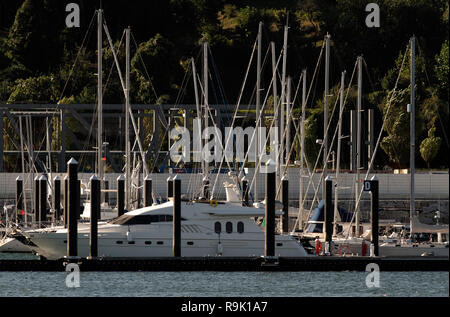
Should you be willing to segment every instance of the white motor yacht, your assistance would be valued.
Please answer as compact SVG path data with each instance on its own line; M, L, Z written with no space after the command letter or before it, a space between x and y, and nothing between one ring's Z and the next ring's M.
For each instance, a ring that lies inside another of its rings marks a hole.
M181 256L233 256L240 257L264 255L264 230L255 221L255 217L264 217L264 209L259 208L245 207L229 202L181 202ZM105 257L165 257L172 256L172 220L173 200L165 203L131 211L106 223L98 223L98 255ZM50 259L56 259L64 257L67 251L67 228L48 228L28 231L23 232L37 247L35 252L44 257ZM276 256L297 257L308 255L299 242L289 235L276 235L275 244ZM89 226L78 226L78 256L85 257L89 255Z

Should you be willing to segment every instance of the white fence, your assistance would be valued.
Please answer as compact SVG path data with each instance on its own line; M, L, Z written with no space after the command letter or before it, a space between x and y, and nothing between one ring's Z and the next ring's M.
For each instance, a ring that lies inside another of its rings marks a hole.
M415 193L417 199L449 199L449 177L448 173L421 173L415 175ZM379 191L380 199L388 199L392 198L401 199L405 199L409 198L410 186L410 174L376 174L379 180ZM7 199L15 198L15 180L21 173L0 173L0 198ZM181 178L182 188L182 193L186 194L191 193L200 193L202 181L202 176L199 174L176 174ZM339 194L340 198L355 198L355 174L345 173L347 174L340 174L338 182L340 187ZM322 186L319 186L320 174L315 173L310 183L308 176L303 178L303 187L307 197L312 198L316 190L320 198L322 191ZM300 176L298 168L290 168L288 174L290 193L291 200L296 200L299 195ZM154 192L163 197L166 197L166 184L169 174L164 173L162 174L151 174ZM230 181L228 174L219 174L218 181L215 192L215 197L220 198L224 197L225 193L223 185L223 181ZM259 174L257 185L259 199L263 199L265 187L265 174ZM109 188L114 190L117 186L117 178L120 174L108 173L104 176L109 182ZM87 183L92 174L79 173L79 178L83 183ZM32 181L30 176L25 175L25 188L30 190ZM210 177L210 190L211 190L217 174L212 174ZM253 171L249 168L247 179L252 182ZM58 174L54 173L52 177L59 175L62 179L66 174ZM361 174L361 181L365 174ZM369 179L374 175L371 173ZM254 189L252 185L252 195Z

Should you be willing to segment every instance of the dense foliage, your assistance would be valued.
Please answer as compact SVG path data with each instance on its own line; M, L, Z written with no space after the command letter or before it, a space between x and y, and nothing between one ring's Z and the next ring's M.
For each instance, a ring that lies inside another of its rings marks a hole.
M133 103L195 103L192 82L187 88L182 85L189 68L190 57L196 58L197 68L201 69L201 43L206 40L210 43L214 66L211 80L221 84L212 88L211 103L232 104L238 100L241 86L256 37L260 20L264 23L263 44L263 59L270 41L274 41L278 55L283 44L283 28L287 21L289 25L288 65L287 72L292 77L295 88L302 68L307 68L309 81L315 68L325 34L331 33L331 90L330 105L334 105L342 71L347 70L347 84L358 55L363 54L366 67L363 80L363 109L376 108L376 130L380 129L398 76L407 44L412 34L417 37L416 60L416 142L418 167L448 168L449 145L448 134L449 108L449 93L448 0L379 0L381 28L368 28L365 24L365 4L374 1L356 0L259 0L164 0L152 1L119 0L115 1L102 1L106 21L114 43L119 52L119 60L124 65L124 48L123 29L131 25L133 36L132 47L131 98ZM94 103L96 99L96 19L92 19L99 1L77 0L71 1L49 0L0 0L0 103L57 103L67 99L72 103ZM396 97L392 100L376 160L376 168L409 166L409 114L406 109L410 95L408 55L398 81ZM322 137L323 125L323 64L322 60L308 101L306 131L306 148L310 164L314 164L319 147L315 140ZM123 103L123 96L116 70L112 68L113 55L104 37L105 103ZM81 28L67 28L65 24L65 5L70 2L79 3L81 10ZM272 71L269 51L263 70L264 94L268 88ZM356 103L356 79L348 97L347 110L352 109ZM244 104L254 103L254 90L247 88L242 99ZM256 78L256 70L253 66L248 80L253 88ZM294 116L300 114L301 98L296 98ZM5 135L5 148L11 148L10 133ZM341 160L348 166L348 150Z

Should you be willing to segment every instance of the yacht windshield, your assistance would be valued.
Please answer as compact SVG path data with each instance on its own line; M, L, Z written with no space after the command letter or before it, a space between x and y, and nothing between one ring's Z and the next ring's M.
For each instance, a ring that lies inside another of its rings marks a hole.
M108 222L112 224L127 225L133 225L148 224L160 222L172 222L173 220L173 216L171 215L129 215L125 214L112 220ZM181 219L182 221L187 219L181 218Z

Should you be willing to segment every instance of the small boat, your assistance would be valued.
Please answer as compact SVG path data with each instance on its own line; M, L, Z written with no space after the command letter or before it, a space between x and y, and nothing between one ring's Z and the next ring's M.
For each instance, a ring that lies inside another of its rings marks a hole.
M30 253L32 250L26 245L13 236L8 236L8 235L3 237L0 241L0 252L17 253Z

